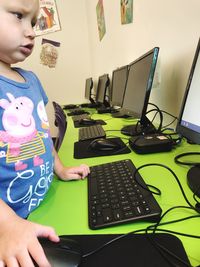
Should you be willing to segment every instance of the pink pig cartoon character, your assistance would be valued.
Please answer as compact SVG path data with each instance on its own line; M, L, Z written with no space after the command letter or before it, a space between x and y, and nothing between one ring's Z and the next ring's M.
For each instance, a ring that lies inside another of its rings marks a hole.
M30 142L36 137L37 133L35 121L32 115L33 110L34 106L33 102L27 97L19 97L15 98L12 94L8 93L7 92L7 96L9 100L5 99L0 99L0 105L4 110L2 118L2 123L5 131L0 131L0 141L8 145L8 149L10 156L14 157L13 161L16 161L16 169L25 169L27 164L23 164L17 157L21 154L22 150L21 149L22 145ZM37 155L34 160L36 164L42 163L40 158L39 163L38 161ZM23 158L25 159L28 157L26 156Z

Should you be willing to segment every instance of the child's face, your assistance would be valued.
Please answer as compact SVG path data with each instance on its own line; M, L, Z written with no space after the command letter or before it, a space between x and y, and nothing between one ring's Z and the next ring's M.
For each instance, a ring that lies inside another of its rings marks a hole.
M36 22L39 9L39 4L38 0L0 0L0 57L0 61L9 65L15 63L25 60L32 52L34 44L35 32L34 34L33 27Z

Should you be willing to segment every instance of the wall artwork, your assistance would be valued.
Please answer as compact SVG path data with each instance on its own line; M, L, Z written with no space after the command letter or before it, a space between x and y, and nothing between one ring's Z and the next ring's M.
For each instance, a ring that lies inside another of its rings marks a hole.
M105 19L104 15L103 0L99 0L96 7L97 20L98 30L99 36L100 42L104 36L106 32Z
M61 30L61 28L58 14L55 0L40 0L40 10L38 18L34 29L37 36L40 35Z
M58 42L47 39L42 39L42 49L40 55L40 60L41 64L49 67L50 68L55 68L57 62L58 56L58 50L60 46L60 43Z
M133 19L133 0L120 0L121 6L121 24L127 24L132 23Z

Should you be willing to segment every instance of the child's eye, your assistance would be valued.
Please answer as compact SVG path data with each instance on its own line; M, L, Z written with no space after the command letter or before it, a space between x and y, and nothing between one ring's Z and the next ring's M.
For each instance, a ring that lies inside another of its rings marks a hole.
M23 17L23 15L21 13L17 12L13 12L13 13L20 21Z

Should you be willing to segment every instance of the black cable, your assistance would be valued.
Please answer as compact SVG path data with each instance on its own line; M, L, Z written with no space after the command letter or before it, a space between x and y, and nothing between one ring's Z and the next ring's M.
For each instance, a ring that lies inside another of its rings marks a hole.
M146 232L147 234L148 232L148 230L152 230L153 236L154 236L156 232L156 230L163 231L169 233L177 234L180 235L190 237L200 238L200 236L196 236L190 235L183 233L173 231L162 229L158 229L158 226L171 223L175 223L193 218L200 218L200 215L195 215L180 219L174 220L170 222L164 223L161 224L161 220L171 211L178 208L182 208L191 209L193 210L193 208L186 206L175 206L170 208L163 214L158 222L152 226L147 227ZM171 255L171 256L185 265L191 267L191 265L188 265L188 263L184 261L183 260L168 249L161 245L156 241L152 237L152 236L148 236L149 240L154 244L156 248L167 261L173 266L177 266L178 265L174 265L174 263L169 260L168 256ZM165 253L162 252L164 251ZM166 253L167 255L164 254Z
M177 208L185 208L194 210L198 212L198 210L190 204L190 203L187 198L179 181L177 176L176 175L171 169L164 165L164 166L159 164L159 166L161 166L167 168L173 175L178 183L179 187L180 188L185 200L189 206L189 207L182 206L178 206L172 207L165 212L160 218L158 222L152 227L153 226L148 227L146 231L148 234L148 229L149 229L153 230L153 234L155 234L156 230L158 230L158 226L162 224L160 223L165 216L171 211ZM173 257L181 262L187 266L192 266L190 265L189 265L181 259L175 255L175 254L159 244L154 240L152 239L151 241L160 252L163 257L167 260L168 258L169 257L164 254L163 255L163 251L169 255L173 256ZM169 230L168 233L170 232L171 233L176 234L193 237L198 238L200 238L200 236L193 236L181 233L175 232ZM189 217L186 219L193 218L195 217L194 216L193 216L190 217ZM200 216L199 214L195 216L199 218ZM177 222L182 220L177 220L173 222ZM170 262L172 265L174 264Z
M183 138L182 135L179 134L175 132L169 133L164 133L165 130L168 130L166 129L160 132L162 133L162 134L171 140L174 146L179 145L182 141ZM173 136L178 136L177 138L173 138Z
M133 175L134 175L134 177L137 183L141 186L146 190L152 192L150 193L154 193L153 191L149 190L150 189L144 187L137 181L136 174L139 170L145 167L154 166L159 166L164 168L171 172L171 173L174 177L175 178L177 183L178 183L180 189L185 200L190 207L195 209L195 207L193 207L193 206L189 201L186 196L181 184L177 176L174 172L173 170L172 170L167 166L163 164L157 163L151 163L149 164L145 164L137 168L136 169ZM160 190L157 188L156 190L159 192Z
M160 122L158 128L157 126L156 132L160 132L162 127L163 121L163 115L161 111L156 109L152 109L146 112L146 116L147 114L152 112L155 111L156 111L156 113L154 117L151 121L152 124L153 122L153 121L158 113L160 117Z
M168 249L163 246L156 241L155 240L153 237L147 234L147 237L150 242L165 260L167 262L172 266L175 267L177 267L177 264L173 262L169 259L169 256L171 256L177 260L181 262L185 265L191 267L191 265L190 265L184 261L179 257L177 256Z
M178 121L178 117L177 117L170 113L164 110L161 110L158 106L154 104L149 102L148 104L153 106L157 109L154 110L157 111L154 116L152 120L152 123L159 112L159 114L162 114L162 122L160 122L159 128L160 132L162 128L163 129L169 126L175 122L177 119ZM163 118L164 120L163 114L166 114L174 118L173 119L170 123L167 123L169 124L163 126L162 123L163 125Z
M178 121L178 117L174 116L174 115L167 112L168 111L161 110L161 112L166 114L174 118L171 122L166 125L162 126L163 129L167 128L169 126L175 122L177 119Z
M185 152L187 153L183 153L175 156L174 161L175 159L175 163L183 165L192 166L199 166L200 168L200 161L198 162L181 161L180 160L180 159L187 156L200 155L200 152Z
M181 153L183 154L176 155L174 159L175 163L186 166L191 166L200 167L200 162L185 161L181 161L180 159L188 156L199 155L200 155L200 152L187 152L185 153ZM193 194L193 198L196 202L196 205L195 206L198 212L200 213L200 203L198 199L197 200L197 196L196 194L199 190L200 188L198 187L197 187L195 192Z
M116 237L105 243L96 249L87 253L87 254L82 255L83 258L85 258L92 255L101 250L105 247L106 247L119 240L122 238L124 238L131 234L135 234L138 233L143 232L146 230L144 229L140 229L138 230L132 231L122 235Z
M157 132L160 132L162 128L163 120L163 114L159 107L155 104L150 102L148 104L153 106L156 108L154 109L153 109L145 113L147 114L153 111L157 111L156 112L151 122L153 123L153 122L156 117L158 113L160 117L160 122L158 128L157 127Z

